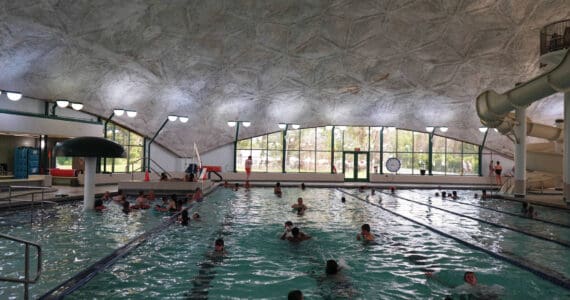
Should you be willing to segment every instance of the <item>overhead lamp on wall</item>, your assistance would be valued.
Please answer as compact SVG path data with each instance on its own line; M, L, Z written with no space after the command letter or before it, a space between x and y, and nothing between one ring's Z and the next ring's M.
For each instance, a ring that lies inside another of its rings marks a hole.
M177 120L178 118L178 116L174 115L169 115L168 118L169 121L173 122Z
M426 126L426 131L430 133L432 133L433 132L435 128L430 126L428 126L427 128Z
M123 109L114 109L114 115L118 116L122 116L125 112L125 110Z
M63 99L60 99L56 100L56 102L57 106L63 108L67 107L70 103L70 101Z
M486 127L479 127L479 131L482 133L483 133L487 132L488 128Z
M243 121L241 122L244 127L248 127L251 126L251 122L247 121Z
M448 131L448 127L439 127L439 130L444 133Z
M128 117L133 118L137 116L137 112L133 110L126 110L126 113Z
M235 127L237 123L236 121L228 121L227 124L229 127Z
M278 126L280 129L285 129L287 126L287 124L283 123L279 123Z
M188 117L181 117L183 116L179 117L179 121L182 123L187 123L189 119Z
M6 91L7 98L12 101L18 101L22 98L22 94L18 92L16 92Z
M73 109L77 111L81 110L82 109L84 105L82 103L74 102L75 103L71 103L72 110Z

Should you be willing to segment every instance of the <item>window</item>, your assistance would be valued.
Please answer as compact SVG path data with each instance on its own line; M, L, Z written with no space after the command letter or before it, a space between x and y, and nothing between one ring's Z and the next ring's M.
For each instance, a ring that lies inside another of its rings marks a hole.
M107 127L107 139L114 141L124 147L126 155L126 158L105 158L101 159L101 170L104 172L118 173L131 172L138 172L142 171L144 154L144 138L139 135L113 123L109 123Z

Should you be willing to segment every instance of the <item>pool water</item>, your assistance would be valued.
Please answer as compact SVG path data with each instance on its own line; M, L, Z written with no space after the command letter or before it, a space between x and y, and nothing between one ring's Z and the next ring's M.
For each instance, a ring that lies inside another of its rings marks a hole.
M367 299L441 299L452 293L452 288L461 284L464 270L476 271L480 284L491 286L496 284L502 286L501 299L568 299L570 292L539 277L530 272L463 245L454 240L435 233L422 226L395 215L375 205L378 199L368 202L365 195L353 190L345 190L359 197L353 197L335 189L283 189L283 198L274 197L271 189L258 188L251 191L220 189L192 208L204 217L200 222L191 221L189 226L172 225L164 234L158 235L107 270L101 273L68 298L75 299L98 298L131 299L159 298L164 299L219 299L284 298L290 290L301 289L307 299L336 298ZM513 233L394 197L382 194L382 206L418 221L442 229L492 250L498 250L502 247L517 247L519 241L529 260L535 259L537 264L548 264L540 254L558 255L552 258L558 262L567 259L568 251L553 250L550 242L539 240L529 240L527 236L513 238ZM286 220L291 220L304 232L312 236L310 240L297 244L279 240ZM342 275L332 278L324 276L325 262L328 258L346 262ZM365 244L354 239L363 223L369 223L378 241L374 244ZM210 256L215 238L225 239L227 254L224 258ZM297 216L290 207L300 195L309 208L304 216ZM427 195L413 191L397 191L401 195L424 202ZM434 279L426 279L426 269L439 271ZM339 201L343 195L347 198L346 204ZM558 269L566 272L566 265Z
M30 211L5 211L0 216L0 230L5 234L40 244L43 252L43 271L38 283L30 285L30 295L34 298L38 297L128 242L135 237L149 230L163 221L164 214L151 211L134 211L127 215L122 212L120 206L112 203L107 205L109 209L104 212L82 211L82 203L49 206L41 210L34 210L33 223L30 222ZM24 277L24 247L20 244L0 239L0 275L7 277ZM23 299L23 284L0 282L0 299ZM35 276L36 254L34 249L29 256L33 258L31 264L31 275Z

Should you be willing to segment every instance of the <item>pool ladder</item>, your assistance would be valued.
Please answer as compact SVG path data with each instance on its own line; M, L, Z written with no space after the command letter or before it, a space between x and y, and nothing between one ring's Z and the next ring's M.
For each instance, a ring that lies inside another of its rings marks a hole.
M36 283L40 276L42 271L42 253L41 246L35 243L20 239L7 235L0 233L0 238L9 240L20 243L25 245L25 263L24 278L22 279L18 277L6 277L0 276L0 281L9 282L20 283L24 283L24 298L25 300L29 299L29 284ZM37 250L37 261L36 276L30 279L30 247L35 247Z

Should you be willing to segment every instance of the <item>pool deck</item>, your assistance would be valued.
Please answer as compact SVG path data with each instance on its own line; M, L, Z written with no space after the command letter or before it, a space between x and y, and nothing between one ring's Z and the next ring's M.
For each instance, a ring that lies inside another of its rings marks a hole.
M492 185L456 185L426 184L393 183L389 184L383 183L358 182L305 182L306 187L325 188L358 188L362 186L366 188L374 188L378 190L394 188L399 189L440 189L444 186L446 190L463 190L467 189L472 190L480 190L485 189L489 191L493 194L496 192L496 186ZM497 198L520 202L527 201L533 204L546 206L570 210L570 206L565 203L562 198L562 194L558 193L538 194L530 193L524 198L517 198L507 195L495 194ZM44 201L55 202L65 202L81 200L83 197L83 187L59 186L52 186L52 189L46 191L44 195ZM28 190L27 192L14 192L11 203L7 202L8 192L0 192L0 210L12 207L31 205L32 197ZM96 186L95 191L96 197L100 197L106 190L112 193L118 192L118 184L112 184L113 185ZM276 183L264 181L255 182L251 181L251 187L273 187ZM281 182L281 187L300 187L302 182ZM240 183L240 189L243 188L243 181L238 182L228 182L232 187L236 183ZM36 195L33 201L38 202L40 196Z

